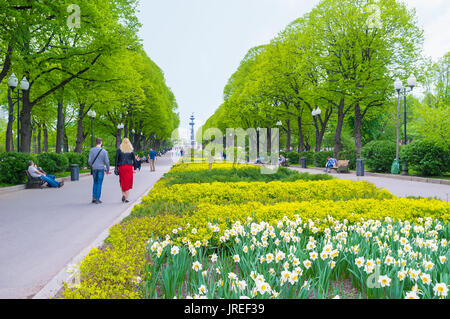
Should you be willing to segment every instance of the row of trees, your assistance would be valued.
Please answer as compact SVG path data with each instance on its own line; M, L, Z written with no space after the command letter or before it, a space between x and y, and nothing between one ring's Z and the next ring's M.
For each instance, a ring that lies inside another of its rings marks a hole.
M171 133L179 124L175 97L165 83L164 73L145 53L137 35L140 25L135 13L138 0L118 0L22 1L17 4L13 1L0 0L0 66L2 70L0 74L1 99L3 111L9 115L3 137L6 151L34 152L49 151L49 141L54 143L56 152L67 151L71 148L76 152L81 152L84 146L90 145L90 111L96 111L94 123L95 133L116 144L120 143L121 131L117 124L123 124L124 135L130 137L138 150L145 145L160 146L171 137ZM20 80L25 76L30 84L29 90L23 92L20 105L20 141L19 150L15 149L13 131L16 126L17 104L12 108L13 101L8 93L7 81L13 72Z
M254 128L259 127L276 127L278 123L285 138L286 149L298 148L300 152L312 149L319 152L325 143L333 149L336 159L350 135L354 140L354 149L359 159L363 143L384 134L395 134L396 93L393 84L397 77L404 81L413 73L420 81L424 79L422 54L423 32L418 25L414 10L408 9L403 2L395 0L323 0L310 12L290 24L269 43L251 49L242 61L237 71L233 74L224 90L224 102L206 123L204 129L217 127L224 131L228 127Z

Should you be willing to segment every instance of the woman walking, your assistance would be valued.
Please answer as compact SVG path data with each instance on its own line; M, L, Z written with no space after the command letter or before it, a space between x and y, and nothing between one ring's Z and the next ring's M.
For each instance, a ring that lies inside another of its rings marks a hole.
M129 192L133 187L133 174L137 172L135 171L136 163L136 159L133 147L131 143L128 138L124 138L119 148L116 153L116 174L118 174L120 178L120 184L122 192L122 202L129 203L128 196L129 198Z

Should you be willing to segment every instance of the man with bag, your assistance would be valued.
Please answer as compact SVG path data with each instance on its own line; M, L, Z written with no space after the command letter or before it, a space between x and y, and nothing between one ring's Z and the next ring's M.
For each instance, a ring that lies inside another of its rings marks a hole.
M110 165L108 156L108 152L102 148L102 142L103 142L101 138L97 138L96 141L97 146L91 149L89 155L89 165L91 168L91 174L93 177L93 196L92 203L99 204L103 203L100 200L103 181L105 173L108 175L110 174Z

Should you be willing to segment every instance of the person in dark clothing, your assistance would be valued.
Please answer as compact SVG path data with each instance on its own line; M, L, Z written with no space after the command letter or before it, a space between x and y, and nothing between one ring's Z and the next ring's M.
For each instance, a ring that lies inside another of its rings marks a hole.
M138 168L140 172L141 170L141 168L143 160L138 156L140 155L136 155L136 163L134 167L134 168L137 172Z
M116 175L118 174L120 178L120 184L122 192L122 202L129 203L129 192L133 187L133 174L136 173L135 166L136 168L136 158L133 147L131 143L128 138L125 137L116 153Z

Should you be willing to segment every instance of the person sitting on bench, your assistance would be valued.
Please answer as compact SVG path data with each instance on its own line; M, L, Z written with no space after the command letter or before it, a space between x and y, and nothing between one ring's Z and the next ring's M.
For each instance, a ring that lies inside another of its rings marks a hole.
M286 159L283 155L280 154L279 163L281 166L288 166L288 163Z
M33 161L30 161L28 170L29 174L34 178L40 178L45 182L47 183L49 187L57 188L61 188L64 184L64 182L57 182L55 179L56 177L52 175L49 175L44 172L43 171L38 169L36 165Z
M331 169L334 168L336 169L337 167L337 160L331 157L328 157L328 160L326 164L325 172L330 173L331 173Z

